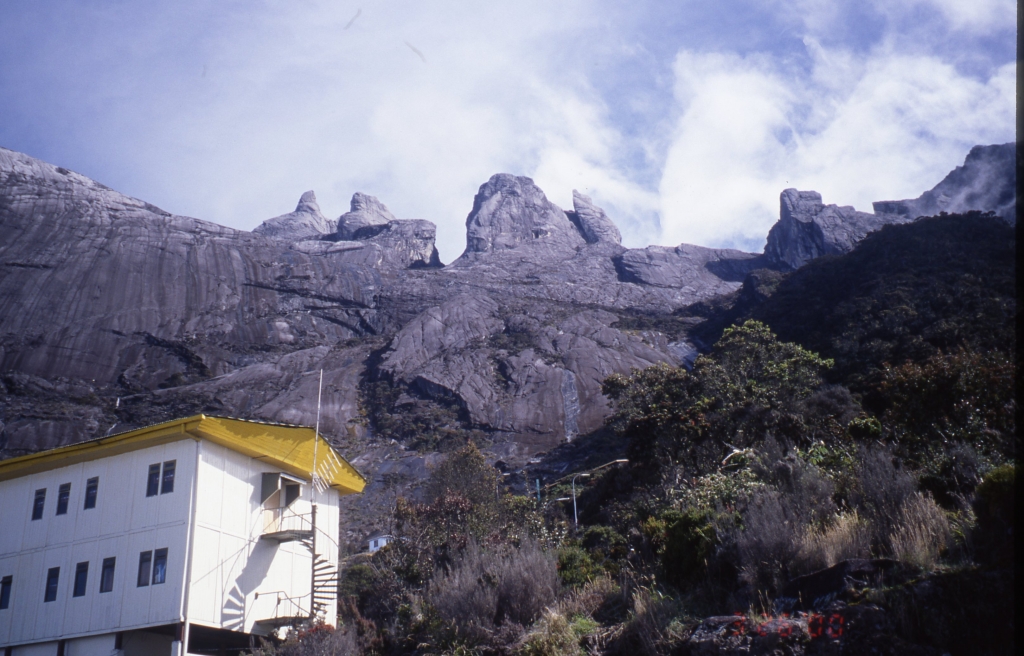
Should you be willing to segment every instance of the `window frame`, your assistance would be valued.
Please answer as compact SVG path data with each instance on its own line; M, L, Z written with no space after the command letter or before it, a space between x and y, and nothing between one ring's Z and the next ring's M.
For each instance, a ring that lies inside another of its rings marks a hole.
M33 502L31 520L34 521L42 519L45 511L45 501L47 489L46 487L35 490Z
M58 496L55 516L66 515L68 512L71 489L71 482L59 484L58 491Z
M168 560L168 548L155 549L153 555L153 569L151 579L151 585L166 584Z
M152 550L140 552L137 579L137 587L148 587L150 583L152 564Z
M83 510L92 509L96 507L96 505L98 494L98 485L99 477L98 476L87 479L83 506Z
M170 460L162 463L162 471L160 481L160 495L173 493L176 471L176 460Z
M73 588L72 597L81 597L85 596L87 589L89 562L85 561L76 564L75 574L73 584Z
M114 585L115 572L116 564L116 557L103 558L100 579L99 593L103 593L112 592Z
M159 488L161 477L161 464L159 463L149 465L147 478L146 497L151 497L159 495Z
M10 599L12 594L13 580L13 575L7 575L0 578L0 610L8 609L10 605Z
M56 601L59 587L59 582L60 566L48 568L47 573L44 591L44 603Z

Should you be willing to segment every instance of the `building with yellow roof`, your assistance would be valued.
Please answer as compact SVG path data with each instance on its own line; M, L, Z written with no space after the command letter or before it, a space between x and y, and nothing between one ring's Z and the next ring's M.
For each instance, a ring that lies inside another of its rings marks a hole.
M199 415L7 460L0 461L0 644L6 656L179 655L249 647L255 636L270 635L281 628L317 618L332 625L337 614L340 496L361 492L367 481L312 428Z

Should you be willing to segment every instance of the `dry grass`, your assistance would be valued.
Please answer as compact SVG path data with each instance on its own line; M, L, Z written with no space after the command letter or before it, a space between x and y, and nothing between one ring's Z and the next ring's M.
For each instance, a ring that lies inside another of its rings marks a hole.
M888 539L889 549L893 558L925 570L932 570L938 562L940 556L952 543L952 529L946 515L930 497L916 493L904 501L900 510L897 523Z
M802 538L793 568L793 574L799 575L830 567L844 560L870 557L872 532L869 524L855 511L837 515L832 522L822 527L808 527Z

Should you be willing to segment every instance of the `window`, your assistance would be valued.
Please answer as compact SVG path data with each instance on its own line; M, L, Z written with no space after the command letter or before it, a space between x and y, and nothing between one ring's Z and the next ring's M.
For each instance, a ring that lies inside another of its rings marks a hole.
M44 602L51 602L56 600L59 578L60 567L49 568L47 575L44 598Z
M71 488L71 484L69 483L59 485L56 515L63 515L67 513Z
M152 582L154 585L165 583L166 575L168 548L164 548L155 550L154 558Z
M160 472L160 464L158 463L149 466L146 497L149 497L157 495L159 490Z
M9 608L13 576L9 575L0 579L0 610Z
M137 582L137 587L144 587L149 585L150 581L150 572L152 561L152 551L145 551L140 553Z
M85 595L86 591L88 572L88 562L81 562L76 565L73 593L73 597L81 597Z
M172 461L163 462L163 473L161 487L161 494L173 493L176 461Z
M99 592L103 593L112 591L114 582L115 562L115 557L105 558L102 563L102 567Z
M84 509L88 509L95 508L98 490L98 477L94 477L87 480L86 487L84 505Z
M32 515L32 520L38 520L42 519L45 504L46 488L36 490L34 500Z

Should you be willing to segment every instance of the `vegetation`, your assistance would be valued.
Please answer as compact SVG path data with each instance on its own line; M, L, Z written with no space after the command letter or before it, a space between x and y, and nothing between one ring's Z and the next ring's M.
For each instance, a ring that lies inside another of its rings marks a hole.
M803 610L818 608L799 591L839 578L823 597L863 615L861 624L886 628L850 643L852 652L897 648L913 654L920 644L952 653L1012 653L1012 616L1000 599L1013 589L1013 521L1016 463L1013 234L989 216L938 217L874 233L850 255L819 260L790 275L756 271L729 308L702 309L735 319L689 370L662 365L607 379L604 390L617 407L606 428L624 443L630 463L589 477L576 498L582 527L575 531L560 504L504 494L499 476L465 433L452 433L450 454L423 485L421 501L399 500L393 519L400 539L345 570L340 630L313 629L284 642L276 653L471 654L678 654L703 617L737 614L763 618L803 603ZM863 586L851 590L841 567L867 562ZM426 435L441 435L445 427L425 425ZM419 426L388 429L412 436ZM383 426L397 417L378 413Z

